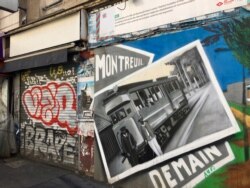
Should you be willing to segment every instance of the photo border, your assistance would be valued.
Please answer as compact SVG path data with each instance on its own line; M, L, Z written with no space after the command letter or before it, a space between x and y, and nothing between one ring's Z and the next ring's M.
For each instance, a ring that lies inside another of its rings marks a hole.
M135 166L115 176L111 177L109 169L101 142L96 123L95 122L95 127L96 137L102 160L107 177L108 183L112 184L116 182L134 174L138 172L149 168L163 162L167 160L178 156L185 153L201 147L215 142L240 131L237 121L236 121L224 96L215 75L209 62L209 60L199 40L195 40L195 41L188 44L166 55L160 59L149 65L153 66L162 61L174 59L174 58L179 56L191 49L196 47L207 71L211 82L215 89L228 117L232 124L232 126L224 130L219 131L203 137L196 140L190 143L168 152L151 160ZM106 90L110 89L112 85L116 84L128 78L134 74L137 74L145 69L150 68L147 66L110 85L100 90L95 96L95 97Z

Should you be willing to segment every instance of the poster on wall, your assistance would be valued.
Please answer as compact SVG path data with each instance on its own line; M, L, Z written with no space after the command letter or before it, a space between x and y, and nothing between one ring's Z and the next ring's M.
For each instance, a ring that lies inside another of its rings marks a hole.
M170 1L155 0L153 4L149 1L145 0L137 0L135 1L126 1L118 4L109 8L102 10L96 14L96 26L98 33L99 37L103 38L118 35L134 32L161 26L165 24L173 23L187 19L191 19L195 17L235 8L236 7L247 5L247 0L205 0L201 1L195 0L168 0ZM196 11L189 11L194 10Z
M77 80L78 78L77 86L78 110L77 114L78 118L78 133L80 140L80 149L79 153L80 159L80 165L79 163L80 168L84 173L89 175L93 175L94 171L94 125L93 114L91 108L91 104L93 100L94 94L94 58L89 56L91 52L83 52L84 61L80 62L77 73Z
M134 178L134 181L145 179L145 187L151 187L155 188L164 187L193 187L202 181L207 178L213 173L228 163L235 159L234 155L230 146L228 142L222 141L198 149L187 153L181 156L167 161L158 165L154 166L154 168L147 173L141 174ZM130 184L126 181L127 185ZM127 187L126 185L123 187Z
M124 45L120 45L102 48L95 50L95 92L93 109L98 143L109 183L113 183L140 171L154 166L167 160L222 139L239 131L237 123L226 101L212 69L211 64L199 40L194 40L168 53L159 52L161 56L160 58L157 53L151 53L135 47L131 47L129 42ZM157 50L157 46L152 46L149 40L144 39L139 41L143 49L146 45ZM153 41L161 40L162 35L151 39ZM168 47L168 43L161 43L161 45Z
M77 106L78 111L77 113L78 115L78 119L83 119L87 117L90 110L90 106L93 100L94 90L94 59L93 57L91 58L87 58L82 62L80 64L78 68L77 75L78 80L77 85L77 90L78 104L78 108Z

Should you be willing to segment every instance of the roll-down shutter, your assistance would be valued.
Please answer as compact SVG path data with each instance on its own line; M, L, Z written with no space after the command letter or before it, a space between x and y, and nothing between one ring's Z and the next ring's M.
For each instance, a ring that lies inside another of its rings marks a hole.
M64 165L75 167L77 160L77 123L76 110L77 106L76 85L77 87L76 65L70 64L63 64L59 65L54 65L37 69L26 70L21 72L21 107L20 111L21 133L21 153L26 156L33 157L37 159L54 163L60 165Z

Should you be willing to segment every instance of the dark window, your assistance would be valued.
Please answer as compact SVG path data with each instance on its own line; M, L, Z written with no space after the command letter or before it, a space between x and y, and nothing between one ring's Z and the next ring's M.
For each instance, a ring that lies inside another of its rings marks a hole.
M171 84L169 83L165 83L167 84L163 84L165 92L170 94L173 90Z
M148 97L146 93L145 94L145 90L142 90L138 91L140 97L143 102L144 106L147 106L148 108L149 104Z
M149 87L150 93L151 94L154 101L158 101L159 98L158 97L156 92L152 86L150 89Z
M113 123L114 124L115 124L119 121L115 113L110 116Z
M149 88L145 88L144 91L146 95L146 99L148 104L151 105L155 104L154 103L154 101L153 97L150 92Z
M113 123L114 124L115 124L120 121L126 117L127 117L125 110L123 108L119 110L110 115L111 119Z
M134 92L130 94L131 98L132 99L134 103L137 108L137 110L142 109L143 108L143 104L137 93L138 92Z
M160 86L155 86L154 88L157 95L160 100L163 96L162 92L159 87Z
M120 121L126 117L126 113L124 109L120 109L120 110L116 112L116 114L119 120Z
M126 110L127 114L130 114L131 113L131 109L129 108Z
M178 85L177 80L175 80L171 83L173 83L173 88L174 86L175 90L179 90L179 86Z

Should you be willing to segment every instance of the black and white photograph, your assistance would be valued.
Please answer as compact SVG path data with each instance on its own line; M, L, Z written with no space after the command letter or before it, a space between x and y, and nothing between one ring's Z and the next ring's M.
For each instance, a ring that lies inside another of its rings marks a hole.
M123 77L111 84L102 88L95 94L93 106L96 133L98 144L109 183L113 183L142 170L146 169L167 160L222 139L239 131L238 126L223 95L200 41L195 41L183 47L150 64L134 72ZM103 58L103 54L94 54L98 59L110 65L115 65L115 59L121 61L116 63L122 65L122 60L131 66L140 60L133 57L121 57L118 53L116 57L106 54L107 59ZM118 71L116 67L113 72Z

